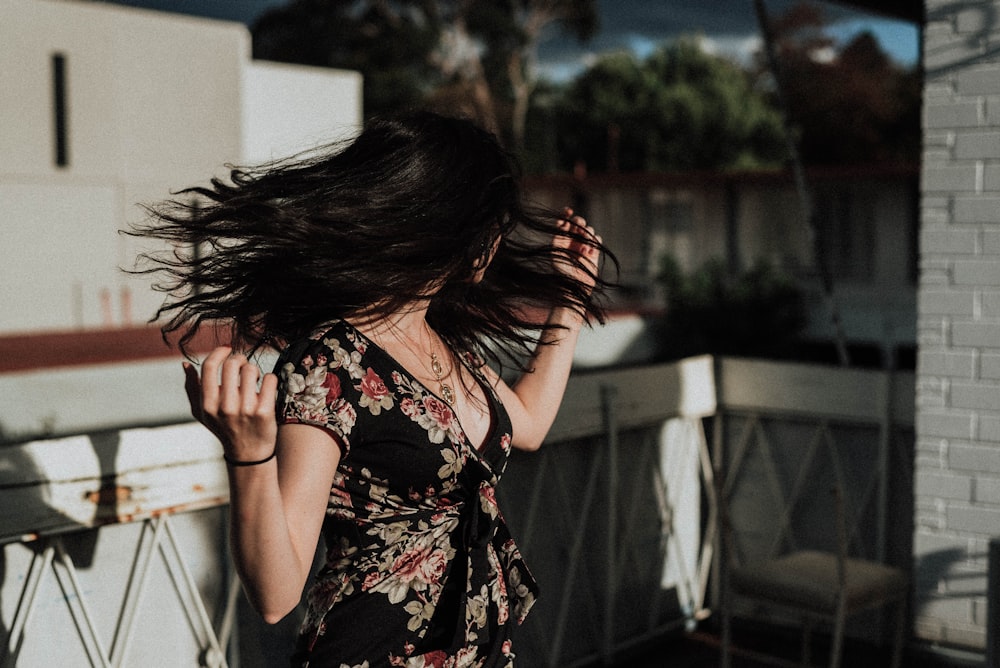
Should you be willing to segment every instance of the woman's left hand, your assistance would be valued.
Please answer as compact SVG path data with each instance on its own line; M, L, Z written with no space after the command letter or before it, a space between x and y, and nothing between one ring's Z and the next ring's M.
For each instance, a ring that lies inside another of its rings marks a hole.
M558 233L553 238L553 246L558 250L562 251L556 261L557 267L564 273L589 288L593 288L596 282L599 268L601 237L589 226L584 218L575 214L571 208L565 208L563 217L557 220Z

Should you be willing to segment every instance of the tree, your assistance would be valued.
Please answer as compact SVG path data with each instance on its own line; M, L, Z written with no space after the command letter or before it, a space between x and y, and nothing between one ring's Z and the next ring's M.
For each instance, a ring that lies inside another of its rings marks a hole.
M782 158L780 117L764 97L753 89L748 74L732 62L704 52L698 39L685 38L666 45L641 62L628 53L606 55L571 84L554 110L559 131L558 151L560 167L565 169L582 160L591 170L622 171L671 171L693 169L747 168L780 164Z
M538 45L547 29L557 25L565 32L581 41L589 40L596 32L599 23L596 0L513 0L493 1L471 2L469 19L472 32L480 36L487 48L485 55L485 67L495 88L511 101L508 125L514 150L522 151L525 147L526 125L531 96L537 84L537 59Z
M524 129L528 103L536 80L537 46L545 31L557 25L580 39L588 39L597 30L597 0L298 0L265 14L253 27L255 58L359 70L365 78L365 109L368 116L412 106L436 106L467 112L507 138L516 149L524 145Z
M429 55L439 42L439 26L423 21L417 13L401 11L385 2L357 2L353 0L296 0L289 4L269 11L262 15L252 27L254 58L325 67L334 67L359 71L364 76L364 112L370 116L418 104L439 81L438 69L431 63Z
M853 164L887 162L918 162L920 152L920 122L921 84L916 68L907 69L893 62L870 33L862 33L838 50L825 32L826 18L819 7L801 4L771 22L778 66L790 124L796 132L803 162L807 164ZM758 64L758 75L763 78L771 77L761 60Z

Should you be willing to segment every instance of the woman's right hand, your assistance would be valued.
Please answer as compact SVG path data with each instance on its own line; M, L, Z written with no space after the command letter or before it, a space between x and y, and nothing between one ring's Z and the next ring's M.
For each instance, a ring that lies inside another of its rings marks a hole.
M200 377L197 369L191 363L184 363L185 387L193 417L203 424L221 441L227 455L232 459L244 461L256 461L269 457L274 451L277 433L275 403L278 380L274 374L264 374L261 380L261 370L241 354L233 355L230 346L221 346L212 351L202 363Z

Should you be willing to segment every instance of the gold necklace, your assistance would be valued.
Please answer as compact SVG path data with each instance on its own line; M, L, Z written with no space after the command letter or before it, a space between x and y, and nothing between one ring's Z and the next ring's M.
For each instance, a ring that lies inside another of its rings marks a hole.
M455 365L450 366L446 372L437 354L433 349L433 336L425 320L423 324L428 336L430 350L429 354L431 362L430 369L438 386L438 394L449 407L453 407L456 397L454 390L451 385L447 382ZM399 331L396 337L407 349L419 359L422 355L414 350L411 345L412 341L403 332ZM417 341L416 346L422 350L422 346Z
M430 354L431 358L431 369L435 376L435 378L439 385L439 391L442 398L449 406L454 406L455 396L452 388L446 381L450 375L451 369L447 375L444 374L442 365L438 358L436 353L432 350Z

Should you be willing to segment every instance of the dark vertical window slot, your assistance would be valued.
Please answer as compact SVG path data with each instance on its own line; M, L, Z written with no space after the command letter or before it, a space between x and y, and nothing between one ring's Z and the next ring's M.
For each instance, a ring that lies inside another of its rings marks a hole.
M65 168L69 164L68 141L68 95L66 77L66 56L62 54L53 54L52 62L53 103L54 119L54 143L55 148L54 157L56 166Z

